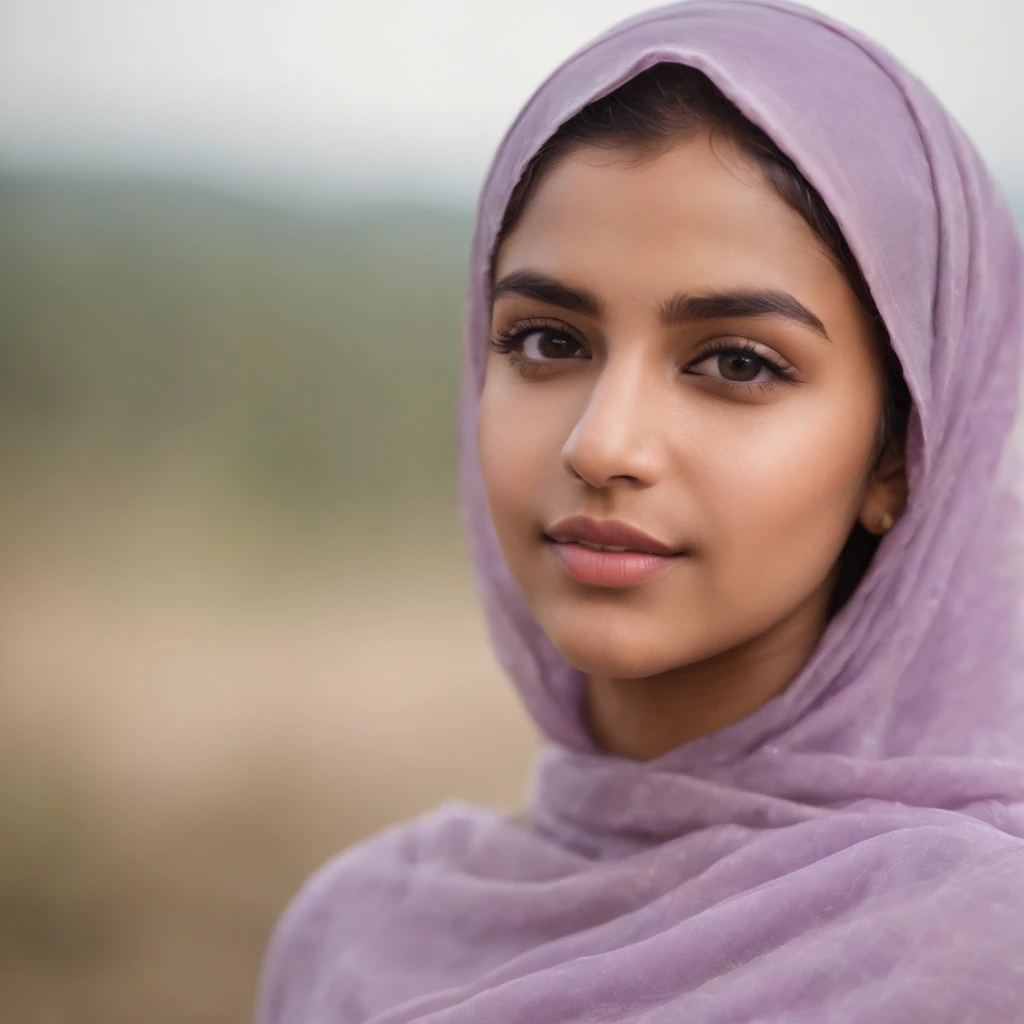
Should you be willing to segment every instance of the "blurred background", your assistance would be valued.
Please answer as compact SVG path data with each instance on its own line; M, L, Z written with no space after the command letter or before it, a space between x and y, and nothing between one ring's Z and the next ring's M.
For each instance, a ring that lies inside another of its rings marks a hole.
M308 873L335 851L381 827L455 797L513 811L521 805L536 737L490 651L455 510L455 421L461 305L473 204L492 150L519 107L556 63L611 23L650 5L628 0L395 0L0 0L0 897L0 1021L93 1024L221 1024L248 1021L262 953L274 920ZM881 39L938 91L990 160L1017 210L1024 210L1024 144L1019 133L1024 6L1016 0L824 0L816 5Z

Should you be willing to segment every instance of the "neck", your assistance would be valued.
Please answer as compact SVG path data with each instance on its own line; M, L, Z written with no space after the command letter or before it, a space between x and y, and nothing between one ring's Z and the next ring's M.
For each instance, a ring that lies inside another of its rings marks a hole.
M682 745L743 719L785 690L808 660L827 624L828 588L824 588L770 630L731 649L697 663L681 666L650 677L622 679L589 675L586 684L588 725L596 743L609 753L641 761L656 758Z

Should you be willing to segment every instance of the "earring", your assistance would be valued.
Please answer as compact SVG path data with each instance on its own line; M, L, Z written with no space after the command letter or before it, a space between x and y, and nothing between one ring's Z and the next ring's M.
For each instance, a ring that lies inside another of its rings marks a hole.
M879 516L876 523L877 529L880 534L883 534L889 531L893 525L894 521L892 515L886 512Z

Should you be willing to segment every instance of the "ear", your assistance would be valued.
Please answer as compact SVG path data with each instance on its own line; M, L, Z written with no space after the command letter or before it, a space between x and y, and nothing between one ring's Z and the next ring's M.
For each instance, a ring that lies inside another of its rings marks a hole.
M870 476L857 519L868 532L878 535L885 534L904 511L908 496L905 457L902 444L890 443L882 452Z

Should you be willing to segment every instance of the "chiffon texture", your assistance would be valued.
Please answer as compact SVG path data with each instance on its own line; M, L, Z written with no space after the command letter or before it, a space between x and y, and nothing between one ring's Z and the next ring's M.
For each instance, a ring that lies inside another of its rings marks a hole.
M465 328L460 447L461 508L495 649L547 741L533 771L526 829L493 812L454 801L344 851L312 877L285 912L267 952L258 1011L259 1024L568 1024L572 1022L724 1022L997 1024L1024 1021L1024 641L1019 617L1024 578L1015 437L1024 328L1024 258L1007 206L971 143L931 93L879 45L803 6L754 0L700 0L657 9L616 26L569 58L537 90L504 137L483 188L472 251ZM608 755L595 746L583 725L583 677L547 642L510 575L493 532L479 470L475 431L489 328L488 262L509 193L539 145L581 107L661 60L698 67L790 156L827 201L862 268L904 369L914 402L908 441L910 500L853 597L829 625L810 661L786 691L746 719L646 763Z

